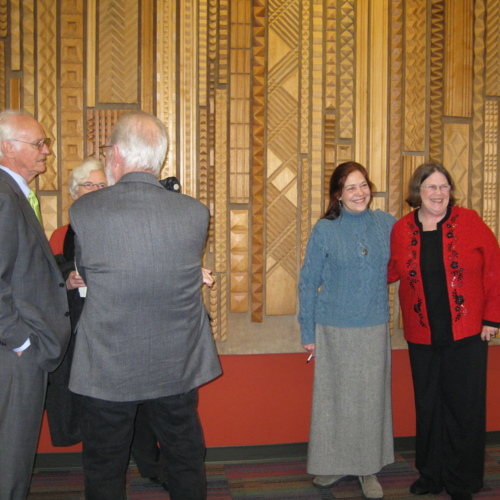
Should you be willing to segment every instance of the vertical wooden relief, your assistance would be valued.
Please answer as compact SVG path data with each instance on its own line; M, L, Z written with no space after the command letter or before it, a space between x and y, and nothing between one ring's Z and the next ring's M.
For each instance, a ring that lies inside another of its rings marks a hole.
M311 12L311 4L310 0L302 0L301 23L300 60L301 69L300 96L300 126L299 130L300 138L300 154L307 158L310 154L310 109L311 87L310 83L311 79ZM309 205L303 207L304 210L309 210Z
M368 164L371 178L379 191L387 191L387 175L388 103L388 49L389 21L388 17L389 5L389 0L379 0L371 3L369 40L370 80L369 105L369 120L368 131L369 159Z
M499 101L486 101L485 116L485 152L484 175L484 194L482 215L484 220L494 232L497 230L497 225L499 221L498 213L499 175L499 161L498 153L500 120L499 119Z
M476 0L474 3L474 36L473 59L473 75L472 124L472 139L471 146L472 150L470 172L471 186L470 197L468 206L482 214L482 201L484 150L484 98L485 80L484 71L486 59L485 32L486 34L486 7L485 0Z
M0 41L0 108L5 110L7 106L6 103L6 84L5 73L4 69L6 65L5 52L5 43L4 40Z
M404 128L405 133L403 146L405 151L425 151L426 110L426 76L422 68L426 68L426 0L407 0L406 5L406 15L405 19L406 33L405 59L406 63L405 74L405 92L404 101L405 105L404 114L405 119Z
M426 159L424 155L407 155L403 157L403 170L402 174L403 188L403 197L406 198L408 191L409 180L413 174L417 167L424 163ZM402 215L409 213L411 209L405 202L402 208Z
M10 67L12 71L17 71L21 70L21 14L20 10L21 6L21 0L10 0L10 21L11 19L10 32L11 36L10 41Z
M138 103L139 63L138 43L139 23L139 3L134 0L109 0L99 3L99 55L98 68L99 88L98 99L99 103L128 103L133 104Z
M85 156L84 151L84 73L83 58L84 36L83 29L84 23L83 0L63 0L60 5L61 51L60 55L61 67L61 75L60 90L61 94L60 113L60 126L61 138L60 149L62 185L66 187L61 190L62 208L62 223L68 223L68 211L71 201L67 187L69 175L72 169L82 162Z
M444 91L443 85L444 69L444 50L445 44L444 33L445 29L444 25L445 5L444 0L433 0L431 4L431 21L430 32L431 36L430 43L430 90L429 113L430 117L429 132L429 157L431 161L441 163L443 152L442 129L443 125Z
M140 74L141 84L141 95L140 106L143 111L150 113L154 113L155 67L154 61L155 33L154 25L155 13L155 0L142 0L141 5L141 38L140 42L141 52L141 70Z
M444 83L445 89L444 112L445 116L466 117L471 117L472 77L472 39L473 17L473 0L462 0L458 2L447 2L445 17L445 60Z
M178 166L180 170L180 180L184 194L197 197L197 175L196 171L197 163L197 85L193 83L198 81L197 62L197 9L195 0L186 0L178 2L179 14L179 46L178 51L180 68L178 85L179 91L178 122L179 131L178 160Z
M251 321L259 322L263 321L263 293L264 259L264 199L265 167L264 147L265 135L265 92L266 70L266 7L265 0L253 0L252 6L253 24L253 76L252 95L253 99L252 116L252 151L253 155L252 174L252 228L251 303Z
M453 176L455 183L455 194L460 203L465 204L468 199L469 147L469 125L460 123L450 123L444 125L444 164Z
M157 50L156 57L157 75L157 100L156 104L157 110L156 114L166 126L169 134L169 147L164 167L161 173L162 178L173 175L177 175L177 147L176 130L177 126L176 101L178 96L176 90L176 71L173 69L178 67L176 39L177 24L176 19L176 0L164 0L157 4L157 39L156 44Z
M231 312L247 312L249 297L248 293L249 287L249 219L247 210L230 210L230 308Z
M393 216L397 217L401 214L402 194L402 188L401 184L402 171L403 109L403 78L404 74L403 57L403 41L404 37L403 24L404 19L403 12L404 5L403 0L393 0L391 12L391 32L390 51L391 55L390 64L390 99L391 105L389 109L389 167L388 180L389 184L388 203L388 210Z
M487 0L487 11L486 44L487 49L486 70L486 96L500 96L500 4L498 0Z
M309 215L309 211L308 209L309 205L310 174L309 159L305 157L301 159L301 199L300 224L301 231L300 232L300 265L302 265L305 256L306 248L310 232Z
M6 38L8 35L8 9L9 1L7 0L0 0L0 38ZM4 65L1 67L5 67Z
M355 83L354 76L355 71L354 69L355 43L354 34L355 6L353 0L341 0L339 12L340 21L339 46L339 70L338 123L339 139L352 140L354 135L354 87Z
M310 174L309 178L310 184L310 206L309 210L310 216L309 224L311 228L321 215L323 210L323 170L324 152L323 137L324 103L324 32L325 26L323 1L312 1L312 19L311 34L309 35L309 26L302 26L307 29L307 34L312 37L311 53L312 63L311 77L307 83L310 88L310 139Z
M268 65L267 161L266 250L266 311L267 315L280 314L294 314L296 301L296 249L297 220L298 128L298 84L299 80L298 47L299 33L297 5L291 3L283 4L278 0L269 2L268 30L269 38Z
M35 26L35 18L34 11L35 5L33 0L23 0L22 5L22 61L23 77L22 81L23 87L22 92L23 108L36 117L35 88L35 36L34 32Z
M230 126L229 135L230 139L229 150L230 159L229 163L230 167L229 177L230 189L230 203L248 203L250 199L250 66L251 44L251 14L250 5L247 0L232 1L231 8L230 64L231 71L230 82Z
M96 64L98 45L97 47L97 15L96 0L87 0L86 31L86 41L85 45L86 53L86 105L91 108L96 106L96 87L97 83L96 72L97 69Z

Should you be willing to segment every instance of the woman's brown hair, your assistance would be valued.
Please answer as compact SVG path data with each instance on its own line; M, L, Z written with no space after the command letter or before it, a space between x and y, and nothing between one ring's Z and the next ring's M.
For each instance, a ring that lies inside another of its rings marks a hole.
M329 190L329 203L324 215L320 218L325 219L333 220L339 217L341 209L341 205L340 198L347 178L353 171L359 171L364 177L370 188L370 201L368 205L368 208L373 198L374 186L372 182L370 181L367 170L359 163L352 161L348 161L337 166L331 176Z
M418 167L413 174L409 182L408 196L405 201L407 202L410 207L415 208L420 207L422 203L420 192L421 185L429 176L436 172L442 173L446 178L450 186L449 201L449 206L453 206L456 202L456 198L454 196L454 183L450 174L443 165L436 163L425 163Z

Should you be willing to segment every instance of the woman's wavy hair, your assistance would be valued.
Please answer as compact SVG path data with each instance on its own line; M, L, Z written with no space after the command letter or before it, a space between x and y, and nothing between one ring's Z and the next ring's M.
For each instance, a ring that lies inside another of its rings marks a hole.
M420 192L420 189L424 181L431 175L436 172L442 173L446 178L450 186L449 201L449 206L455 205L457 200L454 195L454 189L455 187L454 182L450 174L442 164L436 163L425 163L418 167L413 174L409 182L408 195L405 201L407 202L410 207L415 208L420 207L422 203Z
M352 172L359 171L364 177L370 188L370 200L368 206L369 207L373 198L374 186L370 180L367 170L359 163L352 161L348 161L337 166L331 176L329 188L329 203L324 215L320 218L324 219L333 220L339 217L341 210L341 203L340 198L347 178Z

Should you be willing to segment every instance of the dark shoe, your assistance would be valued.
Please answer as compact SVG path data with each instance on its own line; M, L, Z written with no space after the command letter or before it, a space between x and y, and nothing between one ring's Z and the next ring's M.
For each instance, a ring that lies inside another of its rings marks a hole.
M472 495L468 493L451 493L450 496L451 496L451 500L472 500Z
M442 488L435 487L432 481L423 476L422 476L414 482L410 487L410 493L417 495L423 495L431 493L432 494L439 494L442 490Z
M168 490L168 484L165 478L153 477L148 479L155 484L161 485L167 492Z

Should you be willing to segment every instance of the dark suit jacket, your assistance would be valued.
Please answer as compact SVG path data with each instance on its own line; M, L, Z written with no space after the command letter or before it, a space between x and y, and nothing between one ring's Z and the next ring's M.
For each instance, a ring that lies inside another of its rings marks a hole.
M184 393L217 377L221 371L200 289L202 285L201 260L207 234L209 215L205 206L193 198L166 190L153 175L145 172L127 173L116 185L80 197L70 209L71 224L76 234L76 265L88 287L87 298L77 329L76 345L69 388L76 393L110 401L137 401Z
M65 284L42 228L25 196L15 181L5 172L0 169L0 350L10 351L23 345L29 337L37 364L47 372L56 368L64 354L70 336L70 326Z

